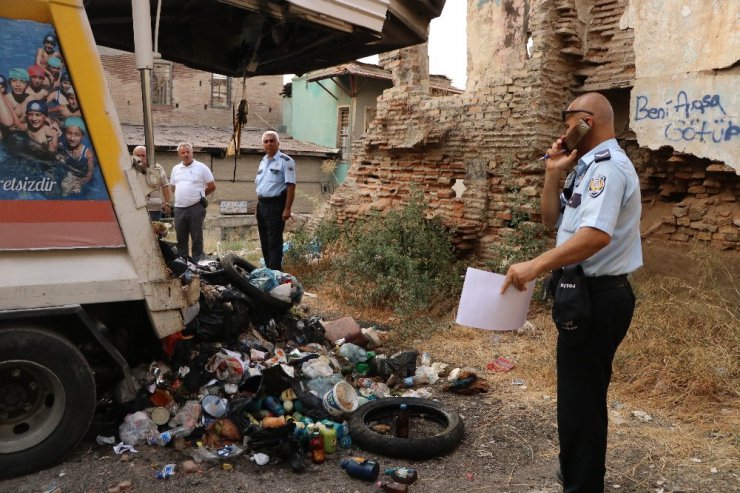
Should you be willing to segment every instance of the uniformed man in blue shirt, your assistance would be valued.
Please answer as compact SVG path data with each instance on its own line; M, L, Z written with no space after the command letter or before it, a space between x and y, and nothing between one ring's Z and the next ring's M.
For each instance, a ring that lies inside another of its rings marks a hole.
M579 264L583 271L591 318L572 331L560 326L557 345L557 416L560 446L560 467L558 477L567 493L603 493L608 420L607 413L607 390L610 382L614 355L631 322L636 300L626 276L643 265L639 230L641 203L639 180L633 165L615 139L613 110L608 100L600 93L587 93L574 100L562 114L567 133L554 142L545 156L545 177L541 199L542 219L547 228L558 227L556 247L531 260L513 265L508 269L502 292L512 284L519 290L525 290L525 284L545 272ZM575 127L584 123L591 128L572 149L565 150L565 138ZM568 173L561 193L560 183L564 173Z
M282 270L283 234L285 223L291 216L291 210L295 195L296 179L295 163L293 159L279 150L279 135L273 131L266 131L262 137L262 143L266 154L262 159L255 180L258 199L256 215L263 257L267 267L274 270Z

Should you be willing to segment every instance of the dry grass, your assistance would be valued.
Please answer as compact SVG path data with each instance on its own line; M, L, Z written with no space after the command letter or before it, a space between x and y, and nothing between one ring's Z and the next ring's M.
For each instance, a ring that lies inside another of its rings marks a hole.
M610 393L611 412L613 417L610 450L621 471L637 471L642 464L649 463L668 468L694 457L731 469L740 465L738 411L740 404L738 384L740 373L740 294L738 287L740 261L735 253L645 245L646 267L631 280L639 300L630 330L617 353ZM415 320L401 320L385 312L346 308L343 314L387 324L397 329L391 342L396 347L410 347L431 353L433 360L445 361L453 367L472 367L489 380L498 396L516 392L518 400L528 401L535 413L552 413L551 402L542 398L555 395L555 345L557 334L549 314L549 306L534 303L530 312L530 327L516 332L492 332L462 328L454 324L454 310L439 318L419 317ZM506 373L493 373L486 370L486 364L501 354L516 363L516 370ZM342 312L341 292L352 287L327 287L326 295L331 298L334 312ZM654 418L649 427L631 417L632 409L650 413ZM529 391L521 392L511 384L512 378L523 379Z

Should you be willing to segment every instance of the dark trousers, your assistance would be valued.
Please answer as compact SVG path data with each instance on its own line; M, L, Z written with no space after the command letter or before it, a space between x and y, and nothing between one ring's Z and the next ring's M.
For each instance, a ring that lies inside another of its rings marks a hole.
M256 215L262 253L266 266L271 269L282 271L283 243L283 235L285 224L282 218L282 214L285 206L286 198L286 194L281 196L267 199L259 199Z
M557 348L557 417L560 447L560 463L563 476L565 493L603 493L608 422L607 405L607 391L612 373L612 363L616 350L626 334L632 318L636 299L627 280L619 286L600 290L590 290L592 320L586 336L583 340L579 338L574 342L570 334L561 332L558 337Z
M206 215L206 209L199 202L189 207L175 207L174 212L174 223L176 232L178 256L188 256L189 248L189 241L192 237L192 258L196 261L202 260L203 256L203 226Z

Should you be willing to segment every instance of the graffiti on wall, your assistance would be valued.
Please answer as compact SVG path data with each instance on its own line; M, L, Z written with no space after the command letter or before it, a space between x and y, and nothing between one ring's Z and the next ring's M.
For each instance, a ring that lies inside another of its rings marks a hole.
M631 93L630 110L630 126L637 136L640 145L653 149L669 146L677 151L722 162L740 171L740 117L738 110L737 76L731 72L712 74L688 74L680 78L668 77L637 79Z
M691 95L684 90L679 90L676 96L661 103L651 101L649 95L636 95L633 111L635 123L644 120L652 120L663 127L663 134L668 142L689 142L696 141L709 144L721 144L736 138L740 135L740 127L723 107L721 94Z

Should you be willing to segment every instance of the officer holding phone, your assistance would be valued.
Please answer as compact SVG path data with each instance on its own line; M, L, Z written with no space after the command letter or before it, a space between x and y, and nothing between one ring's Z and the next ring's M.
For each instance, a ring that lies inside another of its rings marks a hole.
M560 467L558 477L567 493L603 493L608 420L607 409L607 390L610 382L614 355L631 322L636 300L626 276L643 265L639 227L641 208L639 180L632 163L615 138L613 109L608 100L600 93L587 93L576 98L561 114L567 131L552 144L545 157L545 176L541 200L542 221L549 228L558 227L556 247L531 260L513 265L508 269L502 292L511 285L523 291L526 283L550 270L556 279L564 272L573 274L569 281L556 283L553 317L559 330L557 345L557 416L560 446ZM579 312L577 322L564 321L574 310ZM560 189L561 178L567 173L564 188Z

